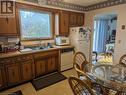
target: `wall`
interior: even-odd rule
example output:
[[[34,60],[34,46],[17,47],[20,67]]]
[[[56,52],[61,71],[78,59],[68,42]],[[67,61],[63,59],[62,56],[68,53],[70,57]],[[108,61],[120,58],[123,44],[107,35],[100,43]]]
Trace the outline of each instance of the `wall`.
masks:
[[[30,46],[34,46],[43,45],[47,45],[47,43],[49,43],[54,44],[55,42],[55,40],[53,39],[51,40],[46,40],[32,41],[21,41],[21,45],[23,46],[27,46],[25,47]],[[9,45],[13,44],[14,45],[19,42],[19,38],[17,37],[0,37],[0,44]]]
[[[95,15],[97,14],[101,14],[116,13],[117,15],[117,26],[116,30],[117,30],[115,46],[114,60],[114,64],[117,64],[118,63],[121,56],[126,53],[126,40],[125,42],[126,38],[125,40],[126,36],[126,31],[125,31],[126,29],[122,30],[122,25],[126,25],[126,19],[125,21],[126,17],[126,13],[125,8],[126,10],[126,4],[123,4],[115,6],[99,9],[87,12],[85,15],[85,24],[86,26],[90,26],[92,29],[93,32],[93,24],[94,20],[93,20]]]

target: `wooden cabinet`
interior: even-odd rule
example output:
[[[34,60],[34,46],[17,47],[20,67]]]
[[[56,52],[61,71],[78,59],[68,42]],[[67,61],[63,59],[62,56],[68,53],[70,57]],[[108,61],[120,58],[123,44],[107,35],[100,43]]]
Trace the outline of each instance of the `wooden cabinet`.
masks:
[[[0,66],[0,88],[2,88],[6,86],[6,85],[5,72],[4,68],[2,67],[4,66]]]
[[[18,56],[10,58],[8,58],[0,59],[0,65],[2,64],[2,66],[0,66],[0,76],[1,76],[0,79],[0,83],[1,85],[1,82],[4,87],[3,88],[6,87],[3,85],[5,85],[9,87],[23,82],[28,81],[34,78],[35,77],[34,70],[34,63],[33,56],[31,55],[24,55],[22,56]],[[2,88],[2,87],[0,87],[1,90]],[[5,73],[4,71],[5,69]]]
[[[27,81],[33,79],[34,77],[33,65],[33,61],[31,60],[26,60],[28,61],[24,61],[21,63],[21,67],[22,77],[22,81]]]
[[[83,26],[84,24],[84,14],[80,13],[78,13],[77,18],[77,25],[79,26]]]
[[[27,81],[33,79],[35,77],[34,72],[34,63],[33,56],[31,55],[25,55],[23,56],[18,56],[14,58],[15,64],[19,64],[20,72],[20,74],[19,74],[21,78],[21,81]]]
[[[7,25],[8,27],[7,20],[9,18],[0,18],[0,35],[5,35],[5,32],[6,34],[8,30]]]
[[[35,73],[36,77],[49,73],[53,72],[58,70],[58,62],[59,58],[58,55],[58,51],[50,51],[48,52],[49,51],[45,52],[34,54],[35,62]]]
[[[15,17],[10,17],[6,18],[0,18],[0,36],[18,36],[18,33],[16,25],[16,21]]]
[[[20,71],[19,64],[12,64],[4,66],[6,67],[6,74],[8,86],[17,84],[18,82],[19,84],[21,80],[20,75]]]
[[[60,12],[60,16],[59,20],[60,24],[59,35],[64,36],[68,36],[69,34],[69,13],[64,11],[62,11]]]
[[[37,77],[42,75],[46,74],[46,60],[42,58],[38,59],[35,61],[35,67],[36,75]]]
[[[77,14],[73,12],[71,12],[69,16],[70,16],[69,19],[70,17],[69,21],[69,25],[72,26],[76,26],[77,22]]]
[[[14,86],[21,83],[32,80],[33,79],[36,77],[38,77],[44,75],[48,73],[54,72],[60,70],[58,69],[59,65],[59,50],[53,50],[49,51],[41,52],[37,53],[39,52],[30,55],[28,54],[16,56],[15,57],[5,58],[0,59],[0,90],[5,88],[8,87]]]
[[[53,57],[48,58],[47,62],[48,72],[52,72],[56,70],[57,70],[58,62],[57,57],[58,59],[58,55],[56,58],[55,54]]]
[[[83,26],[84,24],[84,14],[82,13],[70,12],[70,13],[69,17],[70,15],[69,19],[70,17],[69,22],[69,26]]]

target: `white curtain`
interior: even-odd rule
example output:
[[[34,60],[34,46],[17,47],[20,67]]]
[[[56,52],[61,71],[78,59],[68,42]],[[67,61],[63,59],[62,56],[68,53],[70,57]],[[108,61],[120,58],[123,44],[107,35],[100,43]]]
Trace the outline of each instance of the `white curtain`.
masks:
[[[105,47],[106,49],[105,44],[106,46],[106,41],[108,33],[108,20],[102,19],[98,19],[94,21],[94,31],[93,44],[93,51],[95,51],[99,53],[104,52],[105,52]]]

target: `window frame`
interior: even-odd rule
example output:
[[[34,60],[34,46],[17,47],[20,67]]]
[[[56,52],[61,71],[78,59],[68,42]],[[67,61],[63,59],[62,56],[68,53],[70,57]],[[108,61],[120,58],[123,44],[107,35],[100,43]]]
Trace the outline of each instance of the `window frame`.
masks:
[[[55,21],[54,23],[55,19],[55,15],[54,12],[49,9],[38,7],[40,6],[23,5],[21,4],[20,6],[20,4],[17,6],[18,10],[18,14],[17,12],[18,18],[17,17],[18,21],[18,27],[19,25],[18,30],[20,34],[20,40],[23,41],[31,41],[44,40],[50,40],[54,39],[54,35],[55,27],[54,29],[55,25]],[[24,10],[32,12],[33,10],[33,12],[37,12],[42,13],[40,12],[45,13],[43,12],[51,14],[50,20],[51,18],[51,24],[50,22],[51,30],[50,28],[51,32],[51,37],[47,37],[43,38],[45,37],[39,38],[32,38],[34,39],[30,38],[24,38],[23,40],[22,36],[21,23],[20,10]]]

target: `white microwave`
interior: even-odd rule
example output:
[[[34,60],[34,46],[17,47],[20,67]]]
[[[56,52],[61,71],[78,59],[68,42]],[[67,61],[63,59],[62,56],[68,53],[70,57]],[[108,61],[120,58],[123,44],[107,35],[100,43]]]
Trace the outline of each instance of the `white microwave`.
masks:
[[[67,37],[56,37],[55,41],[56,43],[56,45],[69,45],[70,43],[69,38]]]

